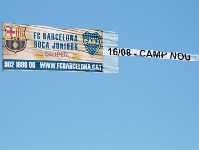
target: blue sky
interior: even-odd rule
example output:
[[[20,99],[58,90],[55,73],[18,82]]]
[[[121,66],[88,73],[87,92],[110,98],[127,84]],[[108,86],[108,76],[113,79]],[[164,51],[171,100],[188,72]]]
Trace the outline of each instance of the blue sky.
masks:
[[[119,57],[119,74],[107,74],[60,72],[0,72],[0,87],[1,91],[0,104],[0,150],[121,150],[188,150],[199,150],[199,81],[198,77],[199,67],[199,62],[192,62],[156,59],[136,57]],[[199,22],[198,18],[199,10],[199,1],[195,0],[164,0],[160,1],[156,0],[143,0],[137,1],[131,0],[113,1],[115,0],[87,1],[49,0],[47,1],[8,0],[0,2],[1,7],[0,12],[0,20],[4,22],[39,25],[68,28],[81,28],[98,29],[117,32],[119,36],[118,47],[125,47],[141,49],[151,49],[169,52],[182,52],[190,54],[199,54],[199,44],[198,40],[199,30]]]

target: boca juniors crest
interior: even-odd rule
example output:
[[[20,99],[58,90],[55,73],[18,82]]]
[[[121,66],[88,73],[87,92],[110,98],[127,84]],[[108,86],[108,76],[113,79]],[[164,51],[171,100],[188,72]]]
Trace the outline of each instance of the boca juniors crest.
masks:
[[[25,29],[26,29],[25,27],[15,26],[6,26],[5,29],[5,34],[4,38],[5,46],[8,50],[13,52],[16,53],[21,51],[25,49],[27,40],[25,36]]]
[[[90,33],[87,31],[82,35],[83,39],[83,43],[86,49],[91,56],[95,55],[99,49],[100,47],[101,42],[100,35],[100,34],[96,32],[94,33]]]

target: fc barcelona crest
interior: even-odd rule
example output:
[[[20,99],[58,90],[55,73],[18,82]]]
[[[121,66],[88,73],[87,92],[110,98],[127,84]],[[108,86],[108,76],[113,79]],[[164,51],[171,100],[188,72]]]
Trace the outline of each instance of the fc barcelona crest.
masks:
[[[6,26],[5,29],[5,34],[4,38],[5,46],[8,50],[13,52],[16,53],[21,51],[25,49],[27,40],[25,36],[25,32],[26,28],[25,27],[15,26]]]
[[[95,55],[99,49],[101,44],[100,34],[96,32],[94,33],[90,33],[87,31],[82,35],[83,39],[83,43],[86,49],[91,56]]]

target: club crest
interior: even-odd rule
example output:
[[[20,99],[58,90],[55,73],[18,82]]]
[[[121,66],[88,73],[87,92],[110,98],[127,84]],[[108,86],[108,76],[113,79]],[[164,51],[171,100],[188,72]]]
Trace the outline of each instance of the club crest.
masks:
[[[100,35],[100,34],[96,32],[94,33],[90,33],[87,31],[82,35],[83,39],[83,43],[86,49],[91,56],[95,55],[99,49],[100,47],[101,42]]]
[[[5,46],[8,50],[13,52],[16,53],[21,51],[25,49],[27,40],[25,36],[25,29],[26,29],[25,27],[15,26],[6,26],[5,29],[5,34],[4,38]]]

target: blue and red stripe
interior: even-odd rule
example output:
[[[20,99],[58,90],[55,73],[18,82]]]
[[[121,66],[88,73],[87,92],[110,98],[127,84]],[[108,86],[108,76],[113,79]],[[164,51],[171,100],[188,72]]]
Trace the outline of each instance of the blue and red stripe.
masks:
[[[21,40],[6,40],[6,45],[9,49],[14,50],[22,50],[23,49],[25,45],[25,41]],[[19,46],[15,48],[13,45],[15,41],[18,45]]]

